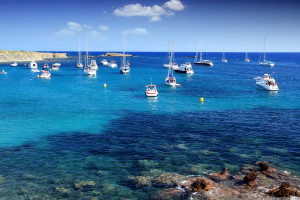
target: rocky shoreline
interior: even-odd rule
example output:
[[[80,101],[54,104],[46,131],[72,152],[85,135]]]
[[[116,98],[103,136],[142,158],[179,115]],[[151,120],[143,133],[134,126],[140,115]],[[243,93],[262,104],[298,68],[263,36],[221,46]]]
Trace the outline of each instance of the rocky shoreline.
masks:
[[[22,51],[12,51],[0,50],[0,63],[20,62],[41,61],[42,61],[46,59],[59,59],[68,58],[67,55],[67,53],[59,53],[41,52]]]
[[[147,187],[163,187],[164,189],[158,192],[151,197],[152,200],[176,200],[191,199],[196,200],[204,199],[208,200],[229,199],[275,199],[278,197],[284,198],[285,197],[300,197],[300,193],[299,189],[300,185],[300,179],[295,178],[286,173],[271,167],[270,167],[269,163],[264,161],[265,162],[258,162],[254,165],[249,165],[243,168],[234,175],[228,173],[227,169],[222,170],[222,172],[209,174],[207,177],[201,177],[193,176],[188,178],[176,173],[165,173],[155,177],[145,176],[128,177],[127,182],[133,189],[139,189]]]

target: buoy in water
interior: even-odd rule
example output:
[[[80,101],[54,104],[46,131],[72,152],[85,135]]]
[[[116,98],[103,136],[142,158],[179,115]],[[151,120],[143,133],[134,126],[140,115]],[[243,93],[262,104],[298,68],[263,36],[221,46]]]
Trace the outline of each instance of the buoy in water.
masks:
[[[105,89],[107,85],[105,84],[107,83],[104,83],[104,87]]]
[[[202,96],[200,99],[200,102],[204,103],[202,102],[204,102],[204,98]]]
[[[37,75],[37,78],[39,78],[39,75]]]

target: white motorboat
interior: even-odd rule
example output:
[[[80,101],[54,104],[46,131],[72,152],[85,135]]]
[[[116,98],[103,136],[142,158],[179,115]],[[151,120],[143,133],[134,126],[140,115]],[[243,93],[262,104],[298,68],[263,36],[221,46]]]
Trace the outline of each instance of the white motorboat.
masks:
[[[61,63],[55,63],[52,65],[56,65],[60,67],[61,65]]]
[[[261,61],[261,57],[260,55],[259,65],[263,66],[272,67],[275,65],[274,62],[273,62],[266,60],[265,44],[265,37],[264,40],[264,50],[263,61]]]
[[[109,62],[107,66],[112,68],[116,68],[117,66],[117,65],[116,61],[112,60],[113,61]]]
[[[122,63],[120,69],[120,73],[123,74],[128,74],[130,71],[130,63],[128,62],[126,62],[125,49],[125,44],[124,35],[124,31],[123,34],[123,54]]]
[[[42,75],[41,73],[40,78],[44,78],[49,79],[51,77],[51,73],[48,71],[42,71]]]
[[[104,59],[101,61],[102,65],[106,65],[104,66],[108,65],[108,63],[106,59]]]
[[[0,74],[4,75],[8,73],[7,72],[3,70],[0,72]]]
[[[79,45],[78,58],[77,67],[79,68],[83,68],[83,63],[82,65],[81,60],[80,47],[80,42],[79,40]]]
[[[166,78],[165,79],[165,84],[167,85],[176,87],[177,86],[182,86],[176,82],[176,79],[174,75],[173,74],[173,69],[174,69],[172,65],[173,55],[173,46],[174,40],[172,43],[172,48],[169,54],[170,57],[169,60],[170,63],[169,64],[168,74]]]
[[[84,73],[88,75],[96,76],[97,72],[95,69],[92,69],[88,66],[84,69]]]
[[[15,62],[14,62],[10,64],[11,66],[16,67],[18,64]]]
[[[28,67],[28,68],[35,69],[38,67],[37,63],[35,61],[31,61]]]
[[[158,96],[158,92],[156,87],[157,86],[152,84],[152,78],[151,80],[151,85],[146,85],[146,90],[145,95],[148,97],[156,97]]]
[[[56,71],[59,70],[59,66],[58,63],[54,63],[52,66],[52,70]]]
[[[227,60],[225,56],[225,52],[223,52],[222,57],[222,62],[227,63]]]
[[[264,74],[264,76],[260,77],[253,78],[256,80],[256,85],[261,88],[266,90],[273,91],[277,91],[279,90],[278,85],[277,83],[276,85],[275,79],[271,77],[272,76],[268,74]]]
[[[96,70],[98,69],[98,64],[97,66],[96,60],[91,60],[90,68]]]
[[[190,74],[194,74],[194,71],[193,71],[191,63],[187,62],[183,64],[181,64],[179,68],[174,69],[175,72],[184,73]]]

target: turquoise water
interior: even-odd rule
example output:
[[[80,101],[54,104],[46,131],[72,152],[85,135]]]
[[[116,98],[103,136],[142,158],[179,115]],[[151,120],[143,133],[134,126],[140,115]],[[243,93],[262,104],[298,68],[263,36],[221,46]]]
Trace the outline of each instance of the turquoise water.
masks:
[[[76,53],[69,52],[70,59],[60,60],[62,65],[59,71],[53,72],[50,80],[37,79],[37,74],[32,72],[23,65],[11,67],[7,64],[0,64],[0,70],[4,69],[9,74],[0,76],[0,103],[1,107],[0,114],[0,151],[1,155],[0,173],[5,179],[1,186],[2,190],[1,197],[7,199],[38,195],[46,195],[50,198],[58,198],[51,188],[57,186],[68,188],[74,192],[66,198],[75,199],[83,197],[147,199],[158,189],[153,187],[137,190],[130,187],[126,181],[127,176],[148,175],[153,176],[163,172],[176,172],[184,175],[201,174],[218,171],[225,166],[232,172],[238,170],[243,164],[252,163],[258,160],[268,160],[272,165],[300,176],[300,138],[299,134],[300,120],[300,53],[271,53],[268,58],[276,63],[274,68],[268,68],[257,65],[260,54],[256,53],[248,54],[252,62],[244,63],[244,53],[226,53],[228,63],[221,63],[221,53],[211,53],[207,56],[214,61],[214,67],[194,66],[195,75],[175,74],[178,83],[182,84],[182,88],[172,88],[163,84],[168,71],[163,66],[166,53],[134,53],[136,57],[129,58],[131,65],[130,75],[120,75],[119,68],[113,69],[101,66],[99,57],[97,61],[99,68],[96,77],[89,77],[76,67]],[[266,73],[272,74],[281,89],[277,92],[262,91],[256,87],[253,77],[260,76]],[[72,190],[72,184],[80,180],[92,180],[96,182],[98,192],[80,193]],[[155,98],[145,98],[145,85],[150,84],[152,78],[152,83],[157,85],[159,96]],[[184,56],[193,56],[195,53],[175,53],[176,62],[181,63],[194,60]],[[30,180],[24,179],[22,174],[32,174],[37,178]],[[45,62],[37,62],[41,68]],[[204,103],[200,103],[200,97],[204,97]],[[93,51],[92,55],[102,54]],[[121,64],[118,57],[116,63]]]

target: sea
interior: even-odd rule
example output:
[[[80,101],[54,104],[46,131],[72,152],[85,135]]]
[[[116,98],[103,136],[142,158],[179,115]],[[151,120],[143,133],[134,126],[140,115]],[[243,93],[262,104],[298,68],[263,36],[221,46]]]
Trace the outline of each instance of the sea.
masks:
[[[221,61],[222,53],[206,53],[203,58],[213,60],[214,67],[193,65],[195,52],[175,52],[175,61],[179,64],[191,61],[195,74],[174,73],[178,83],[183,86],[174,88],[163,84],[169,70],[163,66],[168,52],[128,52],[135,57],[128,57],[131,69],[130,74],[120,74],[119,68],[110,68],[101,64],[102,57],[96,57],[106,52],[90,52],[99,66],[96,76],[84,75],[83,69],[77,68],[78,52],[67,52],[69,58],[37,62],[39,69],[47,62],[50,66],[55,62],[61,62],[59,71],[51,71],[52,75],[50,79],[41,79],[27,67],[29,63],[19,63],[17,67],[12,67],[8,64],[0,64],[0,70],[8,71],[6,75],[0,75],[0,199],[148,199],[164,188],[148,187],[136,188],[128,183],[128,177],[154,177],[167,172],[177,173],[186,176],[205,176],[210,173],[217,172],[226,167],[233,174],[248,164],[253,164],[257,161],[268,161],[273,167],[287,172],[296,177],[300,177],[300,53],[268,53],[267,58],[276,64],[271,68],[258,65],[260,53],[249,53],[250,63],[245,63],[245,53],[226,53],[228,64]],[[279,87],[279,91],[266,91],[257,87],[253,78],[269,74],[274,77]],[[146,86],[152,82],[157,86],[159,94],[156,98],[145,97]],[[89,190],[76,189],[75,184],[92,180],[93,188]],[[106,59],[115,60],[120,67],[121,57]],[[57,188],[64,188],[66,194],[62,195]],[[200,101],[201,96],[205,101]]]

